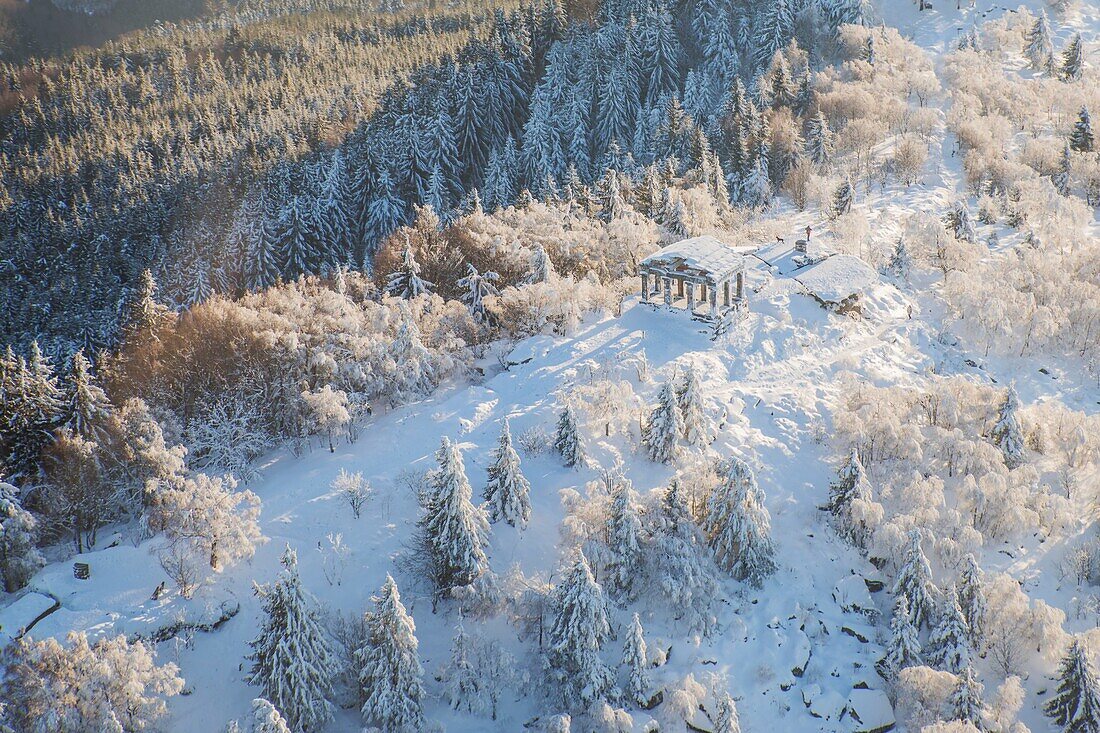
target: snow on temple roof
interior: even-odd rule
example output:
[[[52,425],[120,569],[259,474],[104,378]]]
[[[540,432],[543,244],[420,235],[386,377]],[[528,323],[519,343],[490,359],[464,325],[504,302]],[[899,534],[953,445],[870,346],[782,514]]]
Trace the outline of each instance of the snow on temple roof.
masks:
[[[642,266],[666,270],[687,269],[703,271],[713,276],[716,281],[726,280],[744,267],[744,255],[753,248],[736,248],[722,242],[713,236],[706,235],[680,241],[669,245],[654,253],[641,262]]]

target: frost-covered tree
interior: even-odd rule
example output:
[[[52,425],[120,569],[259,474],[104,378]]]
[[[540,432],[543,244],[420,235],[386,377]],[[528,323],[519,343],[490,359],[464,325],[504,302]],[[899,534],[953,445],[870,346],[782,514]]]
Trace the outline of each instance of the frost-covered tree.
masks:
[[[355,652],[354,657],[362,699],[361,712],[365,723],[379,727],[386,733],[417,733],[424,729],[422,702],[424,695],[422,684],[423,671],[418,656],[418,641],[415,634],[415,623],[404,607],[396,583],[388,574],[378,596],[371,598],[376,608],[366,617],[367,637],[362,647]]]
[[[464,709],[468,712],[481,712],[481,707],[479,703],[480,691],[480,670],[475,669],[470,638],[460,623],[452,640],[451,657],[444,674],[444,696],[453,709],[458,710]]]
[[[755,50],[754,57],[757,69],[762,69],[770,63],[776,52],[781,50],[790,40],[794,24],[794,13],[795,3],[791,0],[773,0],[762,11],[755,42]]]
[[[566,705],[585,708],[609,694],[614,686],[614,675],[600,658],[600,652],[611,633],[607,606],[602,587],[595,581],[585,555],[579,553],[578,558],[555,589],[553,598],[554,616],[548,635],[547,651],[550,679],[557,687]]]
[[[488,560],[485,553],[489,528],[484,511],[471,502],[472,493],[459,447],[444,436],[435,455],[437,466],[426,476],[426,489],[423,496],[424,514],[419,521],[423,545],[426,550],[430,576],[438,591],[445,595],[454,588],[469,585],[488,569]]]
[[[958,676],[958,680],[946,703],[946,717],[952,721],[960,721],[970,723],[980,730],[984,729],[983,719],[985,714],[985,708],[982,696],[985,688],[978,680],[972,668],[968,663]]]
[[[1075,638],[1070,644],[1061,661],[1057,675],[1058,683],[1054,696],[1044,704],[1044,712],[1067,733],[1089,733],[1100,729],[1100,687],[1095,670],[1089,658],[1088,650],[1083,640]]]
[[[239,726],[235,729],[241,733],[292,733],[282,715],[278,711],[270,702],[262,698],[257,698],[252,701],[247,723],[247,728],[242,730]]]
[[[837,477],[831,486],[828,508],[837,519],[841,535],[860,545],[858,541],[867,529],[859,527],[852,521],[851,505],[856,501],[868,502],[872,501],[872,489],[857,450],[853,448],[848,458],[837,471]]]
[[[19,490],[15,486],[0,480],[0,585],[7,593],[13,593],[23,588],[34,574],[44,565],[45,561],[36,544],[38,528],[37,520],[32,513],[23,508],[19,500]]]
[[[696,373],[693,367],[689,365],[684,373],[682,382],[677,392],[677,400],[682,417],[684,439],[689,445],[700,446],[707,444],[713,437],[713,427],[706,413],[702,392]]]
[[[913,529],[909,535],[909,545],[904,562],[899,571],[892,590],[895,597],[905,595],[909,601],[909,617],[913,625],[919,629],[923,626],[930,625],[935,617],[936,605],[936,593],[932,583],[931,568],[921,544],[921,536],[919,530]]]
[[[808,121],[806,143],[808,155],[813,162],[818,165],[825,165],[831,160],[833,153],[833,135],[822,110],[819,109],[815,115]]]
[[[901,280],[908,281],[913,268],[913,258],[905,241],[904,237],[899,237],[897,241],[888,266],[888,271]]]
[[[66,397],[65,413],[67,417],[65,425],[75,433],[89,440],[97,441],[101,440],[112,407],[104,391],[95,381],[90,372],[90,364],[84,355],[82,350],[78,350],[73,356]]]
[[[354,518],[359,519],[363,507],[374,492],[369,483],[364,478],[361,472],[350,473],[342,468],[330,486],[336,495],[342,498],[352,512]]]
[[[621,478],[615,482],[618,487],[612,497],[611,506],[606,528],[608,558],[606,563],[605,584],[615,593],[629,599],[635,596],[636,586],[643,569],[644,556],[642,549],[642,527],[638,512],[636,495],[627,479]]]
[[[627,669],[628,679],[625,693],[631,701],[640,706],[646,706],[651,700],[651,684],[648,671],[649,665],[647,655],[647,649],[641,622],[638,614],[634,613],[629,627],[627,631],[621,663]]]
[[[488,469],[488,481],[483,493],[484,499],[488,508],[489,519],[493,522],[503,520],[513,526],[525,527],[530,517],[530,484],[523,474],[520,465],[520,459],[512,444],[509,421],[504,419],[498,447],[494,453],[492,462]]]
[[[302,587],[298,571],[296,553],[287,545],[282,558],[283,571],[278,579],[268,586],[255,585],[255,591],[263,603],[264,613],[259,634],[250,644],[252,651],[247,658],[252,661],[248,682],[261,688],[265,698],[281,711],[292,729],[312,733],[320,730],[333,718],[333,680],[337,674],[337,663],[331,644],[314,607],[315,602]]]
[[[652,576],[669,607],[693,629],[706,631],[713,621],[711,607],[718,590],[718,581],[714,564],[705,553],[705,540],[692,518],[678,480],[673,479],[663,494],[651,533],[653,538],[653,548],[649,555],[653,565]]]
[[[576,418],[571,406],[567,405],[559,417],[554,442],[554,449],[563,459],[566,467],[575,467],[583,465],[585,461],[585,453]]]
[[[983,574],[973,555],[969,553],[964,559],[963,567],[960,576],[958,592],[960,605],[968,630],[971,647],[976,650],[980,649],[984,636],[986,622],[989,612],[984,586]]]
[[[1018,417],[1019,405],[1019,398],[1014,388],[1010,386],[1007,390],[1003,401],[999,409],[997,421],[991,431],[990,436],[994,444],[1000,449],[1008,468],[1014,469],[1022,465],[1026,461],[1025,450],[1025,442],[1023,429]]]
[[[717,701],[716,714],[714,718],[714,733],[740,733],[740,726],[739,717],[735,702],[728,692],[723,692]]]
[[[1047,15],[1043,8],[1026,34],[1026,41],[1025,54],[1029,60],[1031,67],[1037,71],[1048,72],[1052,70],[1054,62],[1053,55],[1053,45],[1051,39],[1051,32]]]
[[[531,262],[531,270],[524,282],[528,284],[545,283],[551,282],[556,279],[556,273],[548,254],[541,244],[536,244]]]
[[[886,676],[896,680],[898,673],[905,668],[922,664],[921,647],[918,631],[913,625],[910,619],[908,598],[903,593],[896,598],[890,625],[890,635],[886,648],[886,653],[879,666]]]
[[[942,598],[939,620],[931,630],[926,647],[926,660],[930,665],[942,670],[957,674],[970,664],[972,655],[968,639],[969,635],[964,616],[959,604],[956,586],[952,584]]]
[[[661,388],[657,397],[657,404],[652,411],[643,430],[643,441],[650,459],[659,463],[671,463],[679,454],[679,438],[684,428],[682,415],[676,396],[674,387],[670,379]]]
[[[1084,153],[1092,153],[1095,149],[1095,139],[1091,123],[1091,118],[1089,110],[1087,106],[1083,106],[1080,111],[1078,118],[1070,135],[1069,144],[1070,148],[1074,151]]]
[[[1081,35],[1078,32],[1071,40],[1063,52],[1060,69],[1061,77],[1067,81],[1076,81],[1081,78],[1083,71],[1083,47]]]
[[[1070,193],[1070,177],[1072,166],[1072,155],[1069,143],[1064,146],[1058,166],[1050,175],[1051,181],[1058,193],[1063,196],[1068,196]]]
[[[973,243],[977,241],[977,235],[967,203],[962,200],[957,200],[944,218],[945,226],[957,240]]]
[[[457,284],[462,290],[461,300],[468,308],[475,321],[479,323],[488,323],[490,316],[484,301],[486,297],[496,296],[500,294],[494,283],[499,280],[499,274],[492,271],[480,273],[473,264],[467,264],[467,275],[459,280]]]
[[[834,194],[831,212],[834,217],[838,217],[850,212],[852,207],[854,196],[854,189],[850,178],[846,177],[837,188]]]
[[[774,545],[771,538],[770,515],[764,504],[764,496],[757,484],[755,476],[747,464],[737,458],[731,462],[724,482],[712,492],[707,501],[704,529],[717,563],[736,579],[758,586],[775,570]]]
[[[420,275],[421,268],[414,256],[411,246],[407,244],[404,250],[401,265],[392,273],[388,277],[385,292],[390,295],[407,299],[414,298],[422,294],[430,292],[434,284],[422,279]]]

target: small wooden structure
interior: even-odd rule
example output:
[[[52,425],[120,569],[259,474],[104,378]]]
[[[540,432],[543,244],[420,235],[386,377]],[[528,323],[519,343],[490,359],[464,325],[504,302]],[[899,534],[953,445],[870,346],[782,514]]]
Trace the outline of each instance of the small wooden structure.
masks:
[[[88,563],[80,562],[76,562],[74,565],[74,578],[82,580],[86,580],[90,578],[90,566]]]
[[[711,236],[702,236],[681,241],[667,246],[643,260],[639,265],[642,303],[671,307],[682,307],[695,317],[715,322],[728,310],[745,308],[745,252],[728,245]]]

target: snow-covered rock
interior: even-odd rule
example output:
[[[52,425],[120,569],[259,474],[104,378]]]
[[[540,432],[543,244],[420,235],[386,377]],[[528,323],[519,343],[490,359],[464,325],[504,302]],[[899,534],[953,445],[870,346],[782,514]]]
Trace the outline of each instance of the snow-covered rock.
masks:
[[[864,689],[854,689],[850,694],[845,707],[846,716],[852,724],[850,730],[854,733],[882,733],[893,729],[896,724],[893,708],[885,692],[880,690]]]

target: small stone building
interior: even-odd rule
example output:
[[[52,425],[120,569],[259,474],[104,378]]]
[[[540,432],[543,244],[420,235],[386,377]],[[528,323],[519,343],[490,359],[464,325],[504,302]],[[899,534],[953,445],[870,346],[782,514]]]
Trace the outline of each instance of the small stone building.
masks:
[[[745,251],[730,246],[711,236],[703,236],[672,243],[646,258],[639,264],[642,303],[686,309],[691,315],[707,320],[717,320],[730,309],[739,309],[745,307]]]

